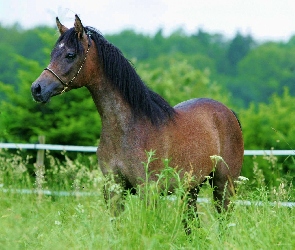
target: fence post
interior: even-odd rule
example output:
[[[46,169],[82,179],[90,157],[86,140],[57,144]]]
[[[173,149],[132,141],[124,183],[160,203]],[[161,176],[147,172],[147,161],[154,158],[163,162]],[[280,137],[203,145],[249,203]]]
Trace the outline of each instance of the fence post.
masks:
[[[44,166],[44,149],[40,149],[37,151],[37,155],[36,164],[38,166]],[[39,137],[38,135],[39,144],[45,144],[45,136],[40,135]]]

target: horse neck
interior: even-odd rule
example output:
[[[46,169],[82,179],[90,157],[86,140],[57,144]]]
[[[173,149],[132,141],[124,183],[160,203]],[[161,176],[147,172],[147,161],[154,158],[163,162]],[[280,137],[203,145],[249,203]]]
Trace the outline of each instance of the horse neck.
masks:
[[[96,65],[100,65],[97,55],[97,48],[93,40],[91,48],[89,55],[89,60],[87,60],[87,70],[84,76],[84,81],[88,83],[86,86],[89,91],[96,106],[97,110],[100,115],[102,123],[103,128],[113,128],[118,126],[122,127],[121,130],[125,129],[127,122],[131,117],[131,110],[126,104],[123,99],[106,77],[105,77],[101,66],[99,67]]]
[[[91,94],[93,100],[96,106],[97,110],[100,115],[102,123],[103,129],[112,131],[117,130],[122,132],[127,131],[132,124],[132,113],[130,108],[128,104],[124,101],[122,96],[118,92],[107,80],[102,79],[95,85],[91,85],[87,87]]]
[[[87,68],[88,70],[85,75],[85,82],[87,82],[86,86],[89,91],[96,106],[97,110],[100,115],[102,123],[102,132],[106,135],[115,133],[119,136],[126,135],[130,130],[136,127],[142,127],[144,123],[145,131],[152,124],[145,119],[147,118],[138,119],[134,119],[133,113],[128,103],[124,99],[117,89],[110,81],[105,75],[103,71],[101,66],[97,67],[100,63],[97,56],[97,47],[93,45],[93,49],[90,52]]]

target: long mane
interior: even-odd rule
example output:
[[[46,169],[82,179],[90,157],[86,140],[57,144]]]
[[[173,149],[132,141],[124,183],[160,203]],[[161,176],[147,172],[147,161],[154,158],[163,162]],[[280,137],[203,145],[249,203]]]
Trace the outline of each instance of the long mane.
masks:
[[[138,118],[144,116],[148,118],[153,125],[159,125],[164,123],[169,120],[173,119],[176,113],[173,107],[170,106],[161,96],[149,89],[136,72],[130,61],[127,60],[119,49],[105,39],[96,29],[86,26],[85,30],[94,41],[97,47],[98,55],[100,61],[103,67],[104,73],[105,75],[119,92],[123,98],[129,105],[135,118]],[[81,51],[83,48],[76,38],[74,41],[74,29],[72,28],[65,33],[64,36],[59,39],[75,48],[77,53],[82,53]]]

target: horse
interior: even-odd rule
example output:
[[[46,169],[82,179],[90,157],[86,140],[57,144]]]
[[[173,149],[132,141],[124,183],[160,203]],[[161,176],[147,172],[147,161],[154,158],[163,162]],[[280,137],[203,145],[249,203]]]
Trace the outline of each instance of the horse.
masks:
[[[156,159],[149,164],[149,170],[151,180],[157,180],[159,171],[164,168],[163,159],[170,159],[169,166],[179,169],[182,177],[189,173],[194,179],[188,188],[189,198],[188,206],[196,210],[196,204],[199,188],[208,177],[212,175],[211,182],[214,186],[213,193],[217,212],[228,211],[230,198],[234,193],[234,181],[239,177],[243,160],[244,147],[242,132],[239,121],[234,112],[219,102],[211,99],[201,98],[185,101],[173,107],[159,95],[150,89],[142,80],[131,63],[118,48],[106,40],[100,32],[94,28],[89,26],[84,27],[79,17],[75,15],[74,28],[66,28],[56,17],[56,22],[60,35],[51,53],[51,59],[49,64],[31,86],[31,93],[36,102],[47,103],[51,97],[82,87],[86,87],[90,93],[101,118],[102,126],[99,146],[97,150],[98,163],[102,172],[105,176],[112,174],[123,190],[133,190],[145,180],[146,173],[143,164],[147,159],[146,152],[153,149],[156,154]],[[213,163],[210,157],[215,155],[222,159]],[[172,183],[170,188],[172,193],[176,185]]]

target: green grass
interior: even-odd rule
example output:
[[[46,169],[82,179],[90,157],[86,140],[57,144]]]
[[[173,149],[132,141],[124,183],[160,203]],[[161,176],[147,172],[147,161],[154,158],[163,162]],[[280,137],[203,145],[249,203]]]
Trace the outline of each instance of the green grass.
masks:
[[[295,208],[269,205],[268,200],[279,200],[288,196],[291,187],[284,183],[274,192],[265,186],[257,188],[250,188],[247,183],[240,185],[236,199],[246,199],[252,201],[263,201],[264,206],[252,206],[235,205],[230,215],[224,214],[220,216],[216,213],[213,203],[198,203],[198,215],[200,219],[200,228],[197,222],[191,222],[192,234],[188,237],[184,232],[182,221],[185,216],[183,212],[185,205],[180,197],[184,183],[180,183],[178,194],[173,199],[159,196],[156,183],[147,183],[142,192],[139,196],[127,195],[125,201],[125,210],[115,218],[105,204],[101,190],[103,178],[97,168],[91,171],[83,168],[82,164],[68,159],[65,163],[52,161],[52,168],[47,177],[45,172],[43,185],[45,189],[49,187],[58,190],[61,186],[67,189],[95,192],[93,196],[49,196],[34,194],[19,194],[0,191],[0,249],[7,249],[150,249],[295,249]],[[20,162],[15,159],[8,161],[2,157],[0,161],[1,165],[6,164],[6,168],[2,167],[0,172],[3,188],[14,187],[36,188],[36,183],[29,181],[26,171],[16,170]],[[200,196],[211,199],[211,188],[205,186],[202,190]],[[59,169],[55,174],[55,178],[51,173],[53,169]],[[58,177],[63,184],[56,184]],[[24,170],[25,163],[20,167]],[[68,170],[72,174],[65,174]],[[162,177],[168,176],[165,172]],[[76,171],[72,168],[76,167]]]
[[[87,197],[49,197],[34,195],[9,194],[0,192],[1,205],[0,220],[1,220],[0,237],[1,249],[295,249],[295,209],[276,206],[245,206],[237,205],[227,220],[218,219],[212,204],[199,204],[199,215],[201,222],[201,228],[192,225],[193,233],[189,238],[185,235],[181,221],[183,216],[180,212],[179,200],[174,201],[159,199],[156,207],[146,206],[145,202],[137,197],[127,196],[125,211],[115,218],[110,214],[103,201],[102,195]]]

